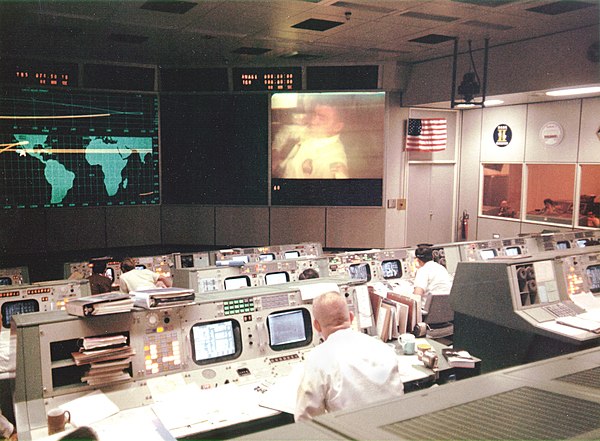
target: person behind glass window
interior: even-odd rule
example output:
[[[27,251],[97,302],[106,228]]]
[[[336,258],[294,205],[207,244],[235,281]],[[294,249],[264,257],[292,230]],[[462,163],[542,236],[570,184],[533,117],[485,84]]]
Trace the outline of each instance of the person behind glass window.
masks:
[[[504,200],[502,200],[500,204],[498,212],[498,216],[505,217],[509,217],[514,218],[516,214],[514,210],[509,206],[508,201]]]
[[[589,228],[590,227],[600,228],[600,218],[598,218],[594,212],[590,211],[587,213],[586,224]]]
[[[119,279],[120,289],[121,292],[127,293],[134,291],[152,288],[169,287],[173,286],[170,278],[145,268],[141,269],[136,269],[136,262],[131,258],[125,258],[121,264],[122,273]]]
[[[413,282],[414,288],[414,294],[422,296],[432,294],[449,294],[452,286],[452,278],[445,267],[433,261],[433,251],[431,247],[427,246],[420,246],[415,250],[415,255],[418,268]]]
[[[403,392],[403,385],[398,366],[398,360],[395,350],[380,340],[352,329],[351,324],[354,317],[342,295],[336,292],[328,292],[319,296],[313,300],[313,325],[325,341],[310,352],[304,367],[304,373],[297,394],[296,408],[294,417],[296,421],[309,420],[318,415],[343,409],[360,408],[367,404],[380,400],[401,396]]]
[[[555,203],[552,199],[548,198],[547,198],[543,200],[544,206],[544,207],[541,212],[544,214],[554,214],[557,212]]]
[[[92,266],[92,275],[88,278],[90,285],[91,294],[93,295],[105,293],[110,292],[112,288],[112,279],[106,276],[105,273],[107,265],[105,261],[100,260],[96,260],[91,262]]]

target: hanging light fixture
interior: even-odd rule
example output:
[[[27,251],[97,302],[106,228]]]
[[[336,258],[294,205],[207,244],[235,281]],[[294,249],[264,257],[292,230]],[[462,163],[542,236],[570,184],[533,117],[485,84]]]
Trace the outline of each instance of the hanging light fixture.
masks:
[[[457,64],[458,56],[458,38],[455,38],[454,43],[453,68],[452,79],[451,108],[462,108],[485,107],[485,102],[487,83],[487,73],[488,57],[489,39],[485,39],[483,76],[483,85],[480,79],[473,58],[472,44],[471,40],[468,41],[470,62],[470,70],[464,74],[460,86],[456,87]],[[476,102],[475,97],[479,96],[481,91],[481,99]],[[456,99],[456,91],[460,95],[462,99]]]

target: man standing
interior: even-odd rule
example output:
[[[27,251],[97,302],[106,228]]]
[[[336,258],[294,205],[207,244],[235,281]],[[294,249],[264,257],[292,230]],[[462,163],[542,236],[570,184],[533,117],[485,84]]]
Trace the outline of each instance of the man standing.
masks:
[[[343,409],[356,408],[375,401],[401,396],[403,392],[403,386],[398,367],[398,360],[394,350],[380,340],[351,329],[351,323],[354,317],[352,312],[348,310],[344,297],[336,292],[328,292],[314,299],[313,304],[314,327],[322,336],[325,341],[311,351],[305,365],[305,371],[298,391],[295,414],[295,421],[307,420],[324,413]]]

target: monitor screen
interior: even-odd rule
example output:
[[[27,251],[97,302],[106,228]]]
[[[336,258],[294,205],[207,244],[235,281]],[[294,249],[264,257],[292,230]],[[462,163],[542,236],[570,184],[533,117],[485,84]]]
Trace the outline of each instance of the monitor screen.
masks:
[[[382,270],[384,279],[397,278],[402,277],[402,273],[401,264],[399,260],[389,260],[387,261],[382,261]]]
[[[600,292],[600,263],[595,265],[591,265],[586,268],[586,273],[588,280],[589,285],[589,289],[592,293],[596,293]]]
[[[238,289],[251,286],[251,282],[249,277],[245,275],[240,275],[242,276],[237,276],[229,277],[224,280],[224,286],[225,290]]]
[[[586,247],[588,244],[588,239],[578,239],[576,242],[577,246],[580,247]]]
[[[290,278],[288,273],[284,271],[280,272],[268,273],[265,276],[265,281],[266,285],[280,284],[289,282]]]
[[[276,351],[306,346],[312,342],[312,326],[310,313],[304,308],[302,308],[269,314],[267,318],[267,326],[269,334],[269,343],[271,348]]]
[[[0,309],[1,314],[2,318],[2,326],[5,328],[10,328],[10,321],[13,315],[34,312],[39,312],[39,304],[37,300],[33,299],[23,300],[11,301],[3,303]]]
[[[275,255],[272,253],[267,253],[263,254],[260,254],[259,259],[261,261],[271,261],[275,260]]]
[[[496,257],[496,251],[493,249],[487,249],[483,250],[480,250],[481,259],[486,260]]]
[[[236,320],[230,319],[206,323],[197,323],[191,327],[190,337],[192,348],[192,358],[196,364],[202,365],[236,359],[241,355],[242,350],[240,326]]]
[[[115,280],[115,272],[114,268],[107,267],[104,273],[105,276],[111,279],[112,282],[116,281]]]
[[[12,281],[11,277],[0,277],[0,285],[12,285]]]
[[[382,190],[385,135],[385,92],[314,92],[292,93],[273,93],[271,97],[271,196],[273,205],[353,205],[380,206],[382,201]]]
[[[570,247],[570,243],[567,241],[559,241],[556,246],[558,250],[559,249],[569,249]]]
[[[193,268],[194,266],[194,262],[193,255],[182,255],[180,256],[181,266],[183,268]]]
[[[300,253],[301,252],[293,250],[295,251],[287,251],[284,253],[284,257],[285,259],[298,258],[300,257]]]
[[[514,256],[519,255],[521,254],[521,250],[520,247],[507,247],[505,250],[507,256]]]
[[[135,264],[135,269],[138,270],[146,269],[146,265],[142,264],[137,264],[136,266]]]
[[[371,273],[369,264],[365,263],[361,263],[359,264],[351,264],[349,267],[349,273],[351,278],[353,279],[369,281],[371,280]]]

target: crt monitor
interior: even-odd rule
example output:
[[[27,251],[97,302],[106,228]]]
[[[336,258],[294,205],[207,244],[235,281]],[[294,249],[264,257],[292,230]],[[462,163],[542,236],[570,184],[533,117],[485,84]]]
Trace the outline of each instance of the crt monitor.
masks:
[[[282,272],[277,272],[267,273],[265,276],[265,281],[266,285],[280,284],[289,282],[290,278],[288,273],[284,271],[280,271]]]
[[[284,252],[284,258],[286,259],[299,258],[300,256],[300,252],[295,250],[291,251],[288,251]]]
[[[560,250],[564,249],[568,249],[571,247],[569,242],[567,241],[558,241],[556,245],[556,248]]]
[[[304,308],[298,308],[279,312],[271,313],[267,318],[267,325],[269,336],[269,344],[272,350],[278,351],[302,347],[309,345],[312,341],[312,325],[311,316],[308,310]]]
[[[5,328],[10,328],[10,321],[13,315],[34,312],[39,312],[39,304],[37,300],[33,299],[25,299],[27,300],[8,301],[3,303],[0,309],[0,311],[2,318],[2,326]]]
[[[0,277],[0,285],[12,285],[12,281],[11,277],[6,277],[6,276],[4,277]]]
[[[482,249],[480,252],[481,257],[483,260],[487,260],[495,257],[496,255],[496,251],[493,249]]]
[[[401,264],[399,260],[388,260],[386,261],[382,261],[381,266],[382,264],[382,271],[384,279],[398,278],[402,277],[402,273]]]
[[[180,256],[181,266],[183,268],[194,268],[194,264],[193,255],[191,254],[182,255]]]
[[[353,279],[369,281],[371,280],[371,272],[370,267],[368,263],[360,263],[358,264],[351,264],[349,267],[349,273],[351,278]]]
[[[192,358],[195,363],[199,365],[204,365],[236,359],[241,355],[242,349],[240,325],[236,320],[230,319],[201,323],[197,323],[192,326],[190,332],[190,338],[192,349]]]
[[[600,292],[600,264],[594,264],[596,265],[591,265],[586,268],[586,273],[589,285],[589,288],[592,293],[596,293]]]
[[[251,283],[250,278],[246,275],[242,275],[238,276],[227,277],[224,281],[224,286],[225,290],[239,289],[241,288],[250,287]]]
[[[506,255],[509,256],[514,256],[519,255],[521,254],[521,250],[520,247],[515,246],[513,247],[507,247],[505,250]]]
[[[273,253],[265,253],[259,255],[259,260],[262,261],[271,261],[275,260],[275,254]]]
[[[115,282],[115,272],[114,268],[107,267],[104,273],[105,276],[111,279],[112,282]]]
[[[588,239],[578,239],[576,242],[577,247],[586,247],[588,244]]]

